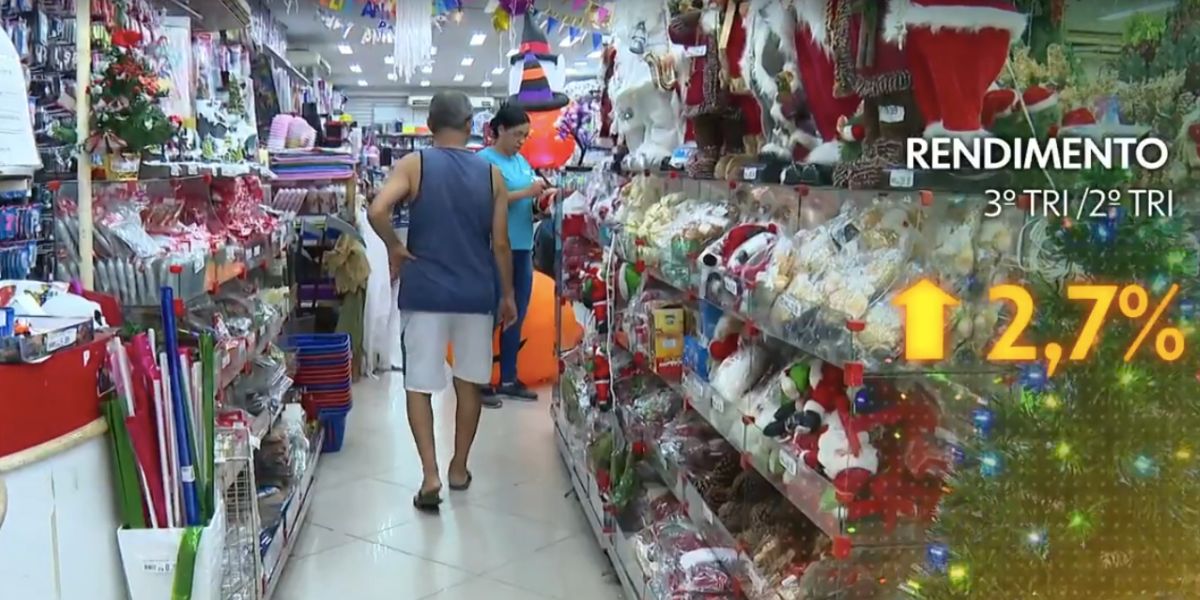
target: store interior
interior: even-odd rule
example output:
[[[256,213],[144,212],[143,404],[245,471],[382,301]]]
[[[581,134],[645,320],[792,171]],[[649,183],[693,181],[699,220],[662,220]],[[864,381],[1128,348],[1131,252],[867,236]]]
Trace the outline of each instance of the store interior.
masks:
[[[948,600],[1200,598],[1198,375],[1188,361],[1200,317],[1200,219],[1193,202],[1200,173],[1200,0],[0,0],[0,291],[0,597],[36,600],[461,600]],[[441,149],[428,125],[433,98],[460,93],[471,103],[470,152],[496,144],[490,122],[503,105],[520,107],[530,126],[518,157],[547,188],[519,218],[534,220],[532,289],[520,328],[516,375],[538,398],[509,398],[484,411],[470,459],[470,489],[442,489],[438,511],[417,508],[423,472],[405,404],[404,318],[388,260],[414,224],[402,200],[384,237],[368,209],[385,201],[399,160]],[[1162,168],[920,170],[906,162],[906,142],[917,137],[1042,142],[1160,139],[1170,151]],[[433,396],[435,442],[443,471],[456,447],[454,387]],[[499,332],[492,385],[502,383]]]

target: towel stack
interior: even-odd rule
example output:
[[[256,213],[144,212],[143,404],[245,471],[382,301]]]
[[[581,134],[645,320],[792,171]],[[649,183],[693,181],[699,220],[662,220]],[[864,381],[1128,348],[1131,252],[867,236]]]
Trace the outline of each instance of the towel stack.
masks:
[[[271,153],[271,169],[275,173],[277,181],[345,180],[354,177],[355,157],[349,153],[327,150],[316,149],[304,151],[287,151]]]

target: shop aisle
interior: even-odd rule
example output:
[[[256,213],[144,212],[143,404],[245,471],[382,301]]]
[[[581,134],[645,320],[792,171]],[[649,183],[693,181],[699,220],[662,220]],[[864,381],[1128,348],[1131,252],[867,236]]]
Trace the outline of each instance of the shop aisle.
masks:
[[[407,424],[402,397],[402,374],[357,383],[344,449],[320,458],[316,495],[307,524],[276,595],[276,600],[328,600],[335,597],[359,600],[474,600],[482,597],[494,600],[619,600],[621,591],[575,500],[566,495],[571,486],[556,451],[546,397],[536,404],[508,403],[500,410],[485,410],[470,465],[476,478],[469,492],[443,492],[447,500],[439,516],[419,515],[410,503],[420,480],[420,468]],[[444,470],[452,443],[454,399],[450,392],[435,399],[439,455]]]

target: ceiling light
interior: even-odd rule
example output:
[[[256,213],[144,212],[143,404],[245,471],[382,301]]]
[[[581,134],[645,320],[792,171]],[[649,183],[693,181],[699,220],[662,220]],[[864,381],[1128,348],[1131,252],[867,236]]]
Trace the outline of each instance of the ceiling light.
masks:
[[[340,44],[336,47],[340,53],[344,55],[348,55],[353,54],[353,48],[346,44]]]
[[[438,52],[438,48],[436,46],[432,46],[430,50],[430,55],[432,56],[436,56]]]
[[[491,73],[495,75],[503,74],[502,73],[506,70],[502,67],[497,67],[493,69],[492,69]]]
[[[357,85],[361,87],[365,87],[368,86],[368,82],[365,80],[358,80]]]
[[[427,65],[421,68],[421,72],[424,74],[429,74],[433,72],[433,68],[431,65]]]
[[[398,76],[396,73],[392,72],[393,73],[388,73],[387,76],[388,80],[392,81],[396,81],[398,80]]]
[[[1153,2],[1137,8],[1128,9],[1117,11],[1098,17],[1098,21],[1118,21],[1127,19],[1139,14],[1158,12],[1167,10],[1176,6],[1177,1],[1165,1],[1161,2]]]
[[[469,44],[471,46],[480,46],[484,44],[487,37],[486,33],[476,33],[471,37]]]
[[[587,58],[593,59],[597,59],[601,58],[602,54],[602,51],[598,49],[599,50],[595,50],[587,55]]]
[[[428,80],[423,80],[419,83],[421,87],[429,87],[432,83]]]
[[[482,82],[481,87],[486,88],[492,87],[494,83],[489,80],[487,81]]]
[[[474,61],[473,57],[468,56],[464,57],[460,63],[460,65],[465,67],[469,67],[473,65]]]
[[[393,55],[387,55],[384,59],[385,64],[392,65],[394,64],[395,60]]]
[[[507,54],[507,56],[511,58],[512,57],[517,55],[519,50],[515,49],[511,49]]]
[[[568,48],[574,45],[574,40],[569,36],[563,38],[559,45],[563,48]]]
[[[352,64],[349,68],[351,72],[356,73],[362,73],[362,68],[361,66],[357,64]]]
[[[587,67],[591,64],[587,61],[580,60],[582,61],[577,61],[573,64],[578,67]]]
[[[455,75],[453,79],[455,82],[459,82],[463,81],[466,77],[462,74],[460,73]]]

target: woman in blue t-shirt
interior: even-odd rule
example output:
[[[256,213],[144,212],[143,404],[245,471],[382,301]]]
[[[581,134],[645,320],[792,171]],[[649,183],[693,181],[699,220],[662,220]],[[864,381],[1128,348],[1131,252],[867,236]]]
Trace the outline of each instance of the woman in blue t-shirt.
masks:
[[[501,106],[490,123],[493,144],[478,153],[498,168],[502,173],[508,192],[508,225],[513,261],[513,284],[518,313],[517,323],[500,334],[500,387],[489,391],[492,398],[501,396],[516,400],[536,401],[538,395],[524,386],[517,378],[517,357],[521,347],[521,328],[530,303],[533,277],[532,253],[533,245],[533,210],[535,201],[552,190],[519,152],[529,134],[531,121],[524,110],[510,103]]]

